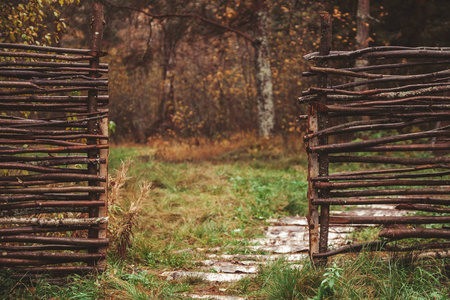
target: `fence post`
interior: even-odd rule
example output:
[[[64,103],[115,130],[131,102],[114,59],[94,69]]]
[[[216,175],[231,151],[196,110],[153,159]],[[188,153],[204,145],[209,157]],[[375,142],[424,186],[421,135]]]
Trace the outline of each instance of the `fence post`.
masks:
[[[91,31],[92,43],[91,48],[93,57],[90,61],[90,78],[98,78],[99,76],[100,57],[102,53],[103,25],[104,24],[103,9],[103,4],[96,2],[93,5],[93,11],[91,24],[92,32]],[[107,217],[106,198],[107,192],[102,194],[94,193],[90,193],[90,200],[103,200],[105,204],[102,206],[90,209],[89,214],[91,218],[102,217]],[[107,126],[107,119],[102,119],[101,121],[93,120],[88,121],[88,134],[108,135],[107,129],[105,134],[105,121]],[[98,113],[98,93],[95,89],[88,92],[88,113]],[[88,234],[89,238],[106,238],[107,222],[94,229],[90,229]],[[97,167],[97,164],[88,164],[88,174],[107,176],[107,167],[106,163]],[[106,257],[107,247],[103,246],[92,250],[92,252],[103,254],[104,258],[94,264],[100,270],[104,270],[106,266]],[[106,159],[108,154],[107,150],[99,153],[98,149],[88,151],[88,158],[93,159],[98,157]],[[95,138],[89,138],[87,141],[88,144],[97,144],[98,140]],[[100,185],[99,183],[88,181],[90,186]],[[107,189],[107,184],[101,184]]]
[[[319,205],[313,204],[313,201],[323,195],[314,186],[309,178],[328,175],[328,166],[329,162],[327,154],[308,153],[308,160],[309,164],[308,171],[308,179],[309,185],[308,192],[309,210],[308,219],[309,227],[310,255],[312,260],[314,253],[327,252],[329,221],[329,204],[320,205],[320,216],[319,213]],[[319,49],[319,55],[328,55],[331,47],[331,19],[329,13],[323,11],[320,15],[321,19],[321,41]],[[326,112],[318,112],[315,107],[311,104],[309,114],[309,132],[313,133],[325,128],[328,126],[328,117]],[[316,137],[309,140],[309,149],[319,145],[325,145],[328,141],[327,137]],[[327,76],[324,72],[318,75],[318,88],[327,88]],[[322,104],[326,104],[327,97],[325,93],[321,93],[318,97],[317,101]],[[322,61],[318,63],[320,67],[326,67],[328,62]]]

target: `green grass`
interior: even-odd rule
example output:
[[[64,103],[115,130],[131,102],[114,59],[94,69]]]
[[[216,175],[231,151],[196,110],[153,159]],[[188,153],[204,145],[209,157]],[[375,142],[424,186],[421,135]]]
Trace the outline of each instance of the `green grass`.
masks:
[[[128,173],[129,179],[125,185],[123,194],[125,206],[132,202],[136,197],[136,191],[143,182],[153,182],[155,187],[144,202],[136,230],[133,250],[137,260],[146,260],[146,255],[141,256],[138,252],[152,252],[159,253],[170,247],[174,250],[199,247],[225,247],[229,245],[236,245],[236,240],[242,241],[241,246],[248,239],[259,235],[265,219],[284,215],[297,214],[304,215],[307,211],[306,191],[307,185],[304,165],[293,164],[287,159],[267,162],[263,160],[227,161],[210,161],[171,163],[151,159],[151,149],[118,147],[111,149],[110,166],[112,174],[120,165],[121,161],[131,161]],[[144,163],[141,157],[150,157]]]
[[[255,146],[242,147],[229,152],[225,151],[206,160],[186,159],[180,161],[151,147],[134,147],[120,146],[112,147],[109,160],[110,172],[114,177],[122,162],[129,162],[128,179],[123,186],[114,214],[118,218],[123,217],[139,197],[141,186],[148,182],[152,182],[152,189],[143,199],[134,227],[127,259],[119,259],[114,248],[108,253],[108,271],[97,277],[71,277],[71,284],[60,286],[48,285],[44,280],[28,285],[9,279],[8,274],[0,275],[0,298],[11,299],[182,299],[182,294],[201,289],[207,289],[208,285],[197,278],[188,278],[179,282],[169,282],[159,276],[165,270],[194,270],[198,267],[196,262],[204,258],[197,248],[209,248],[220,247],[222,253],[235,254],[248,254],[251,239],[261,236],[266,219],[289,215],[305,215],[308,207],[306,198],[307,186],[305,158],[298,155],[298,149],[290,153],[281,152],[282,144],[269,149],[265,143]],[[308,261],[300,262],[304,268],[293,268],[288,262],[278,261],[263,266],[257,275],[226,286],[227,294],[246,295],[251,299],[446,299],[449,292],[449,282],[445,267],[446,260],[437,261],[416,262],[409,256],[398,255],[390,257],[376,253],[364,253],[357,256],[345,255],[330,261],[326,268],[315,268]],[[379,228],[368,228],[354,233],[353,237],[360,242],[376,239]],[[189,154],[182,151],[198,151],[188,147],[171,152],[185,157]],[[343,165],[338,167],[347,172],[349,166]]]
[[[50,279],[50,277],[45,277],[31,284],[10,279],[7,274],[3,274],[0,277],[0,298],[3,299],[60,299],[99,299],[105,296],[104,290],[101,283],[103,280],[104,276],[96,278],[87,277],[83,278],[78,276],[70,276],[71,285],[59,286],[53,285],[46,282],[46,279]]]
[[[233,285],[233,291],[251,297],[251,299],[285,300],[302,299],[402,299],[447,299],[450,292],[449,282],[443,261],[423,262],[415,261],[411,255],[396,255],[389,257],[376,252],[368,253],[364,252],[355,257],[337,258],[331,262],[324,268],[317,268],[311,265],[309,261],[302,262],[303,268],[296,268],[282,260],[274,262],[262,267],[256,278],[245,279]]]

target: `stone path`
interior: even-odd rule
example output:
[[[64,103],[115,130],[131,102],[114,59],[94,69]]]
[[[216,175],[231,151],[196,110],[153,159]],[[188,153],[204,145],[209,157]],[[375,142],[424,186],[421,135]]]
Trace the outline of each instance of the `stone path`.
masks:
[[[212,283],[227,283],[240,280],[246,277],[255,276],[259,269],[259,265],[282,258],[286,261],[295,263],[306,259],[309,245],[308,234],[307,221],[305,217],[282,217],[284,218],[267,220],[270,225],[264,227],[265,237],[251,240],[248,242],[253,246],[248,246],[247,249],[256,253],[265,252],[270,254],[265,255],[259,254],[248,254],[244,255],[240,254],[232,255],[220,254],[220,249],[211,249],[218,253],[211,254],[209,249],[198,249],[198,251],[204,252],[207,259],[199,262],[200,267],[193,271],[169,271],[159,274],[169,280],[179,280],[186,277],[197,277]],[[396,210],[394,205],[369,205],[371,206],[361,207],[347,211],[338,211],[332,212],[333,215],[348,216],[362,216],[366,215],[377,216],[395,216],[404,215],[408,212]],[[329,236],[329,244],[330,248],[336,248],[348,244],[351,240],[351,234],[356,228],[364,226],[336,226],[330,227]],[[246,298],[231,296],[203,294],[186,294],[186,299],[222,299],[237,300]],[[301,265],[295,265],[294,266],[301,267]]]

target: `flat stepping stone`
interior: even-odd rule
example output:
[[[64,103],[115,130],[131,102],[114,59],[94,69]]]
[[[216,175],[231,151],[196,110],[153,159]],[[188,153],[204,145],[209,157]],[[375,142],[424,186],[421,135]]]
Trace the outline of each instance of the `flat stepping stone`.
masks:
[[[306,251],[309,249],[309,232],[307,227],[291,225],[281,225],[277,226],[269,226],[265,227],[265,231],[266,237],[249,240],[249,244],[254,244],[246,247],[251,251],[262,251],[281,254],[296,253]],[[333,226],[329,228],[329,237],[330,245],[336,245],[345,244],[348,239],[347,234],[355,230],[355,227],[347,226]],[[215,253],[223,251],[223,249],[219,247],[213,248],[197,248],[197,252]],[[299,218],[295,217],[294,223]]]
[[[254,246],[256,246],[262,245],[263,246],[269,246],[267,245],[274,246],[303,246],[308,243],[308,239],[306,241],[304,237],[302,237],[298,239],[271,239],[261,238],[250,240],[251,245],[252,244],[258,244]],[[249,247],[253,247],[253,246],[249,246]]]
[[[266,245],[252,246],[248,246],[247,248],[252,251],[261,251],[273,253],[278,254],[285,254],[303,252],[308,251],[309,245],[307,242],[306,243],[299,245]]]
[[[304,233],[308,233],[308,229],[306,227],[300,226],[268,226],[266,227],[265,228],[265,236],[268,238],[297,238],[302,237]]]
[[[396,210],[396,208],[397,204],[391,205],[393,204],[372,204],[368,205],[361,205],[357,207],[360,208],[366,208],[373,209],[390,210]]]
[[[279,219],[268,219],[267,222],[276,225],[290,225],[307,226],[308,224],[306,217],[283,217]]]
[[[355,232],[355,227],[351,226],[331,226],[329,229],[329,233],[337,233],[344,234],[344,233],[348,234],[353,232],[354,230]]]
[[[349,211],[334,211],[331,213],[332,215],[345,216],[369,216],[376,217],[399,216],[403,216],[407,214],[407,212],[393,209],[376,209],[360,208],[356,208]]]
[[[407,215],[409,211],[404,211],[396,209],[396,205],[382,204],[375,204],[373,205],[369,205],[359,206],[350,210],[342,211],[333,211],[332,213],[333,215],[348,216],[372,216],[376,217],[393,216],[400,216]]]
[[[309,234],[308,227],[300,226],[283,226],[268,226],[263,229],[265,229],[266,237],[271,238],[279,237],[282,238],[289,238],[294,237],[301,236],[305,233]],[[349,233],[354,231],[354,227],[350,226],[332,226],[329,230],[330,232],[341,233]]]
[[[185,271],[166,271],[159,276],[165,277],[170,281],[180,280],[184,278],[190,277],[197,278],[207,281],[212,282],[231,282],[238,281],[242,279],[251,276],[255,276],[252,274],[245,274],[213,273],[205,272]]]
[[[259,269],[259,265],[254,262],[249,263],[236,261],[209,261],[205,261],[202,263],[206,266],[202,267],[206,272],[208,270],[213,270],[219,273],[227,273],[231,274],[235,273],[246,274],[253,274],[257,273]]]
[[[304,232],[306,233],[299,234],[293,237],[283,238],[278,237],[276,238],[260,238],[249,240],[250,244],[255,244],[255,243],[263,245],[301,245],[308,244],[309,236],[309,232]],[[346,239],[349,233],[350,232],[338,233],[334,232],[330,229],[328,237],[329,240],[342,239]]]
[[[346,245],[351,242],[351,239],[347,238],[342,238],[338,239],[329,239],[328,242],[328,246],[334,248],[338,248]]]
[[[248,261],[261,262],[269,261],[273,261],[283,259],[288,262],[294,262],[309,259],[308,253],[299,253],[297,254],[289,254],[283,255],[279,254],[265,255],[254,255],[250,254],[244,255],[238,254],[230,255],[224,254],[220,255],[214,254],[207,254],[206,256],[211,259],[222,260]]]
[[[211,259],[199,261],[199,263],[205,266],[212,266],[218,263],[226,262],[229,263],[244,265],[253,265],[258,264],[262,261],[251,260],[229,259],[225,259],[221,257],[225,256],[229,256],[227,255],[221,255],[219,256],[215,256],[219,258],[220,259]],[[209,256],[213,256],[215,255],[211,255]]]
[[[210,253],[215,252],[215,253],[223,251],[223,248],[219,247],[215,247],[213,248],[196,248],[196,251],[201,252],[208,252]]]

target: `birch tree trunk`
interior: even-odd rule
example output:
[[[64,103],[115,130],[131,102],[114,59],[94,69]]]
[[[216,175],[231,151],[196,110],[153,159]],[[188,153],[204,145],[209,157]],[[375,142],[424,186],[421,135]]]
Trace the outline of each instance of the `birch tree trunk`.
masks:
[[[257,104],[259,133],[261,137],[268,137],[273,133],[275,122],[275,110],[273,98],[273,94],[272,77],[270,65],[270,54],[268,38],[268,19],[267,6],[265,0],[255,0],[254,5],[257,19],[256,24],[254,48],[255,46],[255,77],[257,93]]]
[[[359,49],[368,47],[369,35],[369,23],[368,23],[370,15],[370,0],[358,0],[357,15],[357,38],[356,36],[357,44]]]
[[[356,38],[357,44],[358,49],[362,49],[368,47],[369,37],[369,24],[368,22],[370,14],[370,0],[358,0],[357,9],[357,34]],[[368,65],[368,59],[357,59],[355,62],[355,67],[363,67]],[[366,85],[356,86],[354,90],[359,91],[367,90],[368,86]],[[363,119],[367,120],[371,117],[364,116]],[[359,81],[362,79],[355,79],[355,81]]]
[[[357,11],[357,34],[356,38],[357,44],[358,49],[360,49],[368,47],[369,37],[369,23],[368,23],[370,15],[370,0],[358,0]],[[368,65],[368,59],[357,59],[354,67],[363,67]],[[368,86],[363,86],[356,89],[357,90],[365,90]]]

